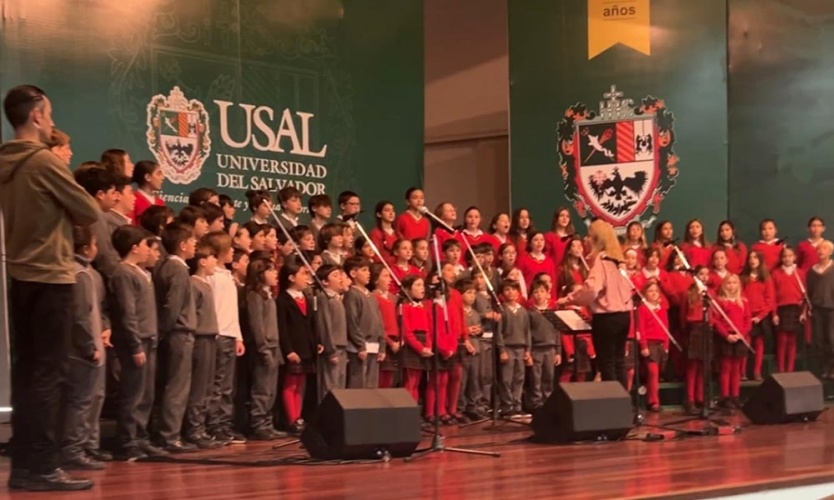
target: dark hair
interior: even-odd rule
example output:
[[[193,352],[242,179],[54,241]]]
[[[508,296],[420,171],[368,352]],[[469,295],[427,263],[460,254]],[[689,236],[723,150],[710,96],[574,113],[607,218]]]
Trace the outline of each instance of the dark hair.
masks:
[[[260,224],[254,221],[250,220],[239,227],[248,231],[250,238],[254,238],[257,233],[261,232],[265,232],[270,226],[266,224]]]
[[[207,223],[210,224],[219,219],[224,219],[224,214],[223,209],[219,205],[209,202],[204,202],[200,208],[202,208],[204,212],[205,218]]]
[[[469,290],[475,290],[476,288],[475,283],[473,279],[464,278],[459,280],[455,284],[455,288],[462,294]]]
[[[257,250],[249,253],[250,262],[256,260],[267,260],[274,263],[274,256],[271,251],[265,250]]]
[[[535,279],[534,277],[534,279],[530,286],[529,291],[529,292],[532,297],[533,292],[539,288],[543,288],[549,291],[549,289],[548,285],[544,280],[540,279]],[[545,273],[541,273],[545,275],[547,274]]]
[[[358,194],[352,191],[347,190],[340,193],[338,197],[338,203],[340,206],[345,204],[351,199],[349,198],[355,197],[359,198]]]
[[[313,234],[312,230],[309,226],[305,225],[298,225],[288,230],[290,236],[296,243],[300,241],[306,234]]]
[[[166,206],[153,205],[149,207],[140,215],[139,220],[140,226],[147,230],[156,236],[160,236],[164,228],[168,222],[168,218],[173,216],[173,211]]]
[[[244,256],[248,256],[249,254],[245,251],[241,249],[237,248],[235,248],[233,254],[232,263],[236,263],[240,261],[240,259]]]
[[[218,196],[218,193],[214,190],[210,188],[204,187],[200,187],[190,192],[188,200],[188,205],[196,207],[201,207],[208,202],[210,198],[214,196]]]
[[[42,89],[32,85],[19,85],[9,90],[6,95],[3,102],[4,113],[7,119],[14,129],[19,128],[28,122],[30,115],[35,108],[43,105],[46,95]]]
[[[496,231],[495,226],[502,215],[503,216],[507,216],[508,220],[510,218],[508,214],[504,212],[500,212],[496,214],[495,214],[492,218],[489,225],[488,232],[491,234],[496,234]],[[509,230],[508,233],[509,235]]]
[[[332,203],[331,199],[328,195],[324,194],[318,194],[310,197],[308,201],[308,210],[312,215],[316,208],[323,207],[332,207]]]
[[[292,186],[286,186],[278,190],[278,199],[282,205],[288,201],[293,198],[301,198],[301,193],[296,187]]]
[[[370,283],[369,281],[368,289],[372,291],[376,289],[376,284],[383,271],[387,269],[384,264],[377,262],[371,264],[370,269]]]
[[[74,250],[77,254],[84,249],[83,248],[91,245],[94,237],[90,224],[85,226],[73,226],[72,231]]]
[[[106,192],[110,189],[116,187],[117,181],[117,176],[111,171],[101,167],[90,167],[92,168],[81,169],[77,170],[74,175],[76,181],[86,192],[95,197],[98,192]]]
[[[757,269],[755,271],[757,274],[760,281],[764,282],[770,280],[770,273],[761,253],[755,250],[751,250],[748,254],[744,264],[742,272],[740,274],[742,284],[746,286],[749,282],[753,269],[749,266],[750,258],[754,256],[758,259],[759,264]]]
[[[175,222],[166,225],[162,231],[161,235],[162,245],[168,254],[175,255],[180,255],[180,245],[193,237],[193,232],[188,228]]]
[[[334,237],[343,235],[344,229],[344,224],[338,223],[327,223],[319,230],[319,237],[318,246],[323,249],[327,249],[330,242]]]
[[[476,244],[472,247],[473,253],[477,255],[486,255],[494,253],[494,248],[492,244],[485,242]]]
[[[521,292],[521,288],[519,282],[511,279],[507,279],[502,282],[501,286],[501,290],[502,294],[506,289],[512,289]]]
[[[417,280],[424,280],[423,276],[411,274],[407,276],[401,281],[402,289],[410,292],[412,287]]]
[[[268,191],[262,190],[248,190],[245,194],[248,204],[248,208],[251,213],[255,213],[257,210],[263,203],[268,201],[271,202],[271,196]]]
[[[726,244],[728,243],[732,245],[736,245],[736,230],[734,224],[729,220],[724,220],[719,223],[716,235],[716,244]],[[732,240],[726,241],[721,238],[721,229],[724,225],[728,225],[732,229],[733,233]]]
[[[644,257],[647,262],[652,255],[656,254],[658,258],[658,260],[662,259],[662,254],[659,248],[652,246],[648,247],[643,250]]]
[[[128,155],[127,151],[120,149],[108,149],[101,153],[100,161],[104,166],[114,172],[123,176],[127,175],[126,168],[126,164],[125,159]]]
[[[350,276],[351,271],[363,268],[371,268],[371,261],[362,257],[358,256],[353,256],[346,259],[344,263],[344,271]]]
[[[354,252],[357,254],[361,254],[361,252],[364,246],[369,243],[369,239],[368,241],[364,236],[360,236],[360,237],[355,239],[354,244]]]
[[[114,250],[115,250],[121,259],[129,254],[134,246],[139,245],[142,241],[152,237],[145,229],[128,224],[117,228],[113,233],[111,239]]]
[[[463,222],[464,228],[466,225],[466,218],[469,213],[473,211],[478,211],[479,215],[481,215],[480,210],[477,206],[469,206],[464,212]]]
[[[776,229],[776,223],[774,219],[770,218],[765,218],[760,221],[759,226],[759,231],[763,230],[764,225],[768,223],[772,223]]]
[[[382,229],[381,223],[381,219],[380,215],[387,205],[391,205],[393,207],[393,203],[387,200],[380,200],[375,206],[374,211],[374,215],[376,223],[377,228]]]
[[[70,145],[71,140],[68,134],[54,127],[48,144],[48,147],[52,148]]]
[[[329,277],[331,273],[342,270],[339,266],[330,264],[323,264],[316,272],[316,278],[323,283],[329,280]]]
[[[131,184],[131,179],[124,175],[116,174],[115,179],[115,188],[118,193],[123,193],[125,188]]]
[[[583,280],[587,277],[588,271],[579,259],[570,254],[570,249],[575,241],[583,242],[578,235],[574,234],[569,239],[561,262],[557,270],[557,282],[562,285],[559,291],[568,290],[568,292],[573,285],[577,284],[573,273],[574,269],[574,265],[578,266],[579,273]]]
[[[191,274],[196,274],[199,269],[199,262],[212,256],[216,256],[213,246],[204,238],[203,238],[198,241],[196,245],[194,257],[187,262]]]
[[[422,191],[422,189],[421,188],[412,186],[407,189],[405,193],[405,199],[406,201],[410,200],[410,196],[415,192],[418,191]]]
[[[266,298],[268,293],[264,289],[265,284],[264,273],[274,268],[272,261],[263,259],[251,259],[247,271],[244,291],[251,292],[255,292]]]
[[[541,235],[543,239],[545,238],[544,233],[543,233],[539,231],[528,232],[527,245],[526,249],[528,253],[533,251],[532,250],[532,244],[533,240],[536,236]]]
[[[661,237],[662,228],[667,224],[672,225],[671,221],[667,220],[663,220],[658,223],[655,227],[653,239],[653,243],[664,243],[661,241],[662,235]]]
[[[811,224],[816,221],[820,222],[823,225],[825,225],[824,221],[821,217],[817,216],[812,216],[808,221],[807,225],[808,225],[809,228]]]
[[[222,208],[228,206],[234,208],[234,202],[230,196],[226,194],[219,194],[218,196],[219,206]]]
[[[200,207],[188,205],[182,208],[176,219],[177,223],[183,224],[194,227],[198,219],[203,219],[207,221],[207,216],[205,210]]]
[[[443,253],[454,247],[461,248],[461,244],[458,240],[453,238],[449,238],[443,242],[442,249]]]
[[[529,210],[523,207],[520,207],[513,212],[511,219],[511,223],[510,227],[509,234],[512,238],[519,238],[522,234],[522,230],[519,225],[522,212],[527,212],[530,223],[528,227],[524,232],[525,235],[535,230],[533,224],[532,217],[531,219]]]
[[[557,226],[560,213],[567,210],[569,217],[569,222],[565,229],[566,235],[571,235],[576,234],[576,230],[570,218],[570,210],[566,207],[558,207],[554,212],[551,223],[551,231],[554,232],[559,228]]]
[[[143,160],[135,163],[132,179],[133,183],[140,187],[146,184],[145,176],[151,174],[161,167],[157,162],[149,160]]]
[[[684,237],[684,241],[691,243],[690,236],[690,229],[693,224],[697,223],[701,225],[702,229],[701,235],[698,240],[702,248],[708,247],[708,243],[705,235],[706,231],[704,225],[699,219],[695,218],[689,221],[686,226],[685,231]]]
[[[299,259],[290,257],[285,260],[279,271],[279,288],[284,291],[289,290],[292,284],[289,277],[295,276],[303,269],[305,268]]]

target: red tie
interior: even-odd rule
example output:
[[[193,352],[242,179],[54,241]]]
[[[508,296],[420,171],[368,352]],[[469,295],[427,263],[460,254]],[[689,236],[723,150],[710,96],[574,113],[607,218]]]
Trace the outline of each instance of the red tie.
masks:
[[[305,297],[302,295],[294,299],[302,313],[302,314],[306,316],[307,312],[307,306]]]

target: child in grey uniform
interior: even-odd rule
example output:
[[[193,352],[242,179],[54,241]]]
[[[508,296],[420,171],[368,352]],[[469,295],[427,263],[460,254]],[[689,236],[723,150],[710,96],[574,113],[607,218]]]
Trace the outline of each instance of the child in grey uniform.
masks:
[[[502,294],[505,300],[500,330],[496,336],[496,347],[500,352],[501,372],[501,379],[500,392],[502,416],[506,418],[521,417],[530,417],[521,411],[522,397],[525,375],[525,366],[530,366],[532,362],[531,353],[531,334],[529,314],[519,302],[521,291],[519,284],[513,280],[506,280],[502,285]]]
[[[528,397],[528,407],[533,409],[541,407],[553,391],[555,375],[555,367],[561,363],[561,341],[559,334],[551,322],[543,315],[543,311],[547,311],[550,307],[552,301],[549,287],[545,281],[536,280],[531,287],[532,304],[528,311],[530,320],[532,347],[531,351],[532,365],[529,370]]]
[[[319,402],[331,389],[345,389],[347,381],[347,345],[348,341],[346,311],[343,302],[343,295],[348,289],[350,283],[341,268],[335,265],[325,264],[317,270],[317,278],[326,287],[317,294],[316,328],[319,339],[319,344],[323,346],[323,351],[320,358],[319,383]]]

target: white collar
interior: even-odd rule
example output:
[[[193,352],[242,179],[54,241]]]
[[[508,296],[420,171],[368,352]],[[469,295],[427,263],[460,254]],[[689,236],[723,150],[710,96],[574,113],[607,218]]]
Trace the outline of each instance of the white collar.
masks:
[[[125,221],[126,225],[132,222],[130,218],[114,209],[111,209],[110,212],[111,213],[115,215]]]
[[[369,297],[370,293],[367,289],[368,288],[357,286],[359,285],[351,285],[352,288],[358,291],[364,295]]]
[[[477,231],[469,231],[468,229],[464,229],[461,231],[465,234],[466,234],[475,238],[479,238],[483,235],[483,231],[480,229],[475,230]]]
[[[726,268],[722,271],[716,270],[712,271],[716,273],[715,274],[722,278],[726,277],[729,272]]]
[[[176,261],[180,263],[185,267],[188,268],[188,264],[186,263],[184,259],[177,255],[169,255],[168,259]]]
[[[759,243],[770,246],[777,244],[778,239],[774,239],[768,242],[769,241],[761,240],[760,238]]]
[[[297,226],[299,218],[291,216],[285,212],[281,212],[281,214],[280,214],[283,218],[291,223],[295,226]]]
[[[795,264],[790,266],[786,266],[782,265],[781,268],[786,274],[790,275],[794,274],[792,273],[796,270],[796,266]]]
[[[265,219],[261,219],[256,216],[254,216],[250,219],[254,222],[258,224],[263,225],[267,224],[269,222]]]
[[[287,289],[286,291],[291,298],[296,299],[302,298],[304,297],[304,293],[300,291],[292,289]]]
[[[642,270],[643,275],[648,278],[657,277],[659,277],[660,271],[659,267],[653,271],[649,271],[648,269],[644,268]]]
[[[821,266],[819,263],[814,265],[813,268],[817,273],[821,274],[828,270],[831,266],[834,261],[830,260],[829,260],[827,264],[825,266]]]
[[[209,285],[210,285],[210,283],[208,279],[204,277],[201,276],[195,275],[190,276],[194,279],[201,281],[206,284]]]
[[[156,195],[152,194],[145,193],[142,189],[138,189],[134,192],[139,194],[148,201],[152,204],[155,204],[157,199]]]

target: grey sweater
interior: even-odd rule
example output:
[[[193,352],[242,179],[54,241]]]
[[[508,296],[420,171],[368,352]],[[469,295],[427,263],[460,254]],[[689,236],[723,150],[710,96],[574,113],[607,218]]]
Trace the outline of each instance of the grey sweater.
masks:
[[[169,256],[163,263],[156,268],[153,278],[156,292],[157,308],[159,319],[159,330],[161,335],[177,332],[194,333],[197,326],[197,317],[187,264],[173,256]]]
[[[370,292],[352,286],[344,297],[344,307],[346,312],[348,340],[347,350],[353,353],[366,351],[365,342],[378,342],[384,347],[385,337],[384,327],[378,303]]]
[[[329,356],[336,352],[336,350],[342,350],[346,348],[348,343],[348,336],[346,311],[341,297],[333,292],[327,291],[317,293],[316,329],[319,339],[319,341],[324,348],[323,354]]]
[[[109,280],[119,263],[120,259],[112,244],[112,235],[113,231],[109,223],[107,214],[103,212],[99,212],[99,220],[90,226],[91,232],[96,238],[98,252],[93,262],[93,266],[102,274],[105,279]]]
[[[115,346],[122,345],[129,347],[134,354],[141,352],[143,340],[157,337],[157,313],[155,303],[154,289],[150,277],[147,272],[133,265],[123,263],[119,263],[110,279],[110,287],[112,298],[112,339]]]
[[[530,349],[532,344],[530,322],[530,318],[528,313],[520,304],[514,312],[509,306],[506,306],[502,315],[501,326],[496,336],[496,344],[499,348],[510,347],[523,347],[528,350]]]
[[[197,276],[191,276],[191,287],[195,305],[196,315],[196,324],[195,335],[212,336],[218,335],[219,331],[215,307],[211,285],[205,280]]]
[[[279,351],[277,356],[278,364],[282,363],[283,356],[280,352],[276,302],[272,297],[267,297],[257,292],[251,291],[246,294],[246,320],[247,326],[246,330],[256,352],[263,354],[269,349],[276,347]]]
[[[487,335],[487,337],[491,331],[496,336],[501,326],[493,320],[486,317],[487,312],[488,313],[494,312],[492,301],[488,295],[484,293],[478,292],[476,296],[476,300],[474,306],[475,311],[480,315],[482,328]]]
[[[104,352],[102,332],[110,327],[105,305],[106,291],[101,275],[91,267],[89,261],[80,256],[76,256],[76,282],[73,286],[74,304],[75,311],[71,338],[72,342],[69,357],[87,362],[100,367],[104,361],[103,355],[97,363],[92,358],[96,351]]]
[[[552,347],[561,348],[561,339],[559,334],[551,322],[536,308],[532,308],[528,312],[530,318],[531,338],[533,347]]]
[[[807,291],[809,300],[814,307],[829,309],[834,309],[834,264],[821,274],[816,271],[813,267],[807,271]]]

